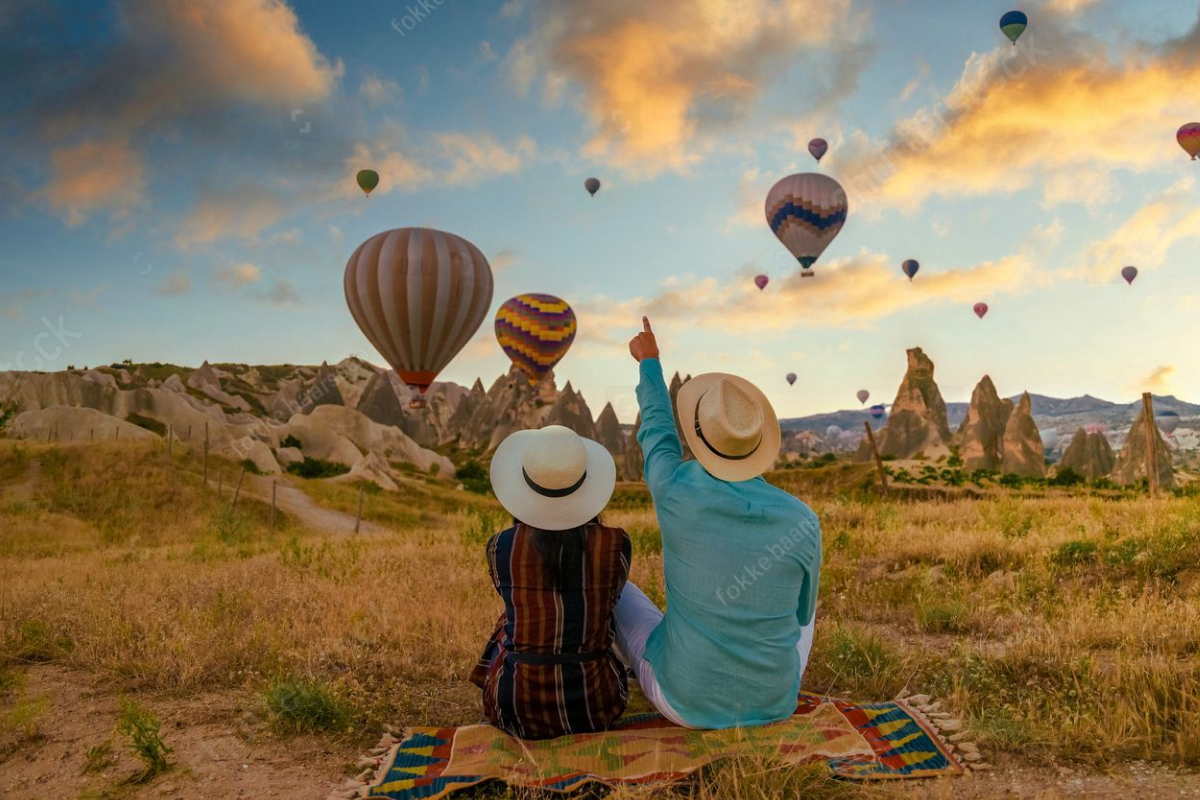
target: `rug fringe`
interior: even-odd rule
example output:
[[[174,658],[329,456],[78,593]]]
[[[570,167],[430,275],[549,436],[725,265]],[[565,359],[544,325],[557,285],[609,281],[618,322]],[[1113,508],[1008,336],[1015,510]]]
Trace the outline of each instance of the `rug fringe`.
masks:
[[[361,772],[328,795],[326,800],[359,800],[366,797],[370,788],[383,780],[391,760],[388,756],[406,739],[411,735],[411,730],[385,725],[383,734],[374,748],[357,760],[356,766],[363,768]]]
[[[971,734],[964,729],[964,724],[961,718],[944,709],[941,699],[936,700],[927,694],[907,695],[907,690],[902,690],[895,700],[925,723],[926,727],[932,730],[952,756],[965,771],[982,771],[992,769],[992,765],[984,761],[984,757],[977,744],[971,741]]]

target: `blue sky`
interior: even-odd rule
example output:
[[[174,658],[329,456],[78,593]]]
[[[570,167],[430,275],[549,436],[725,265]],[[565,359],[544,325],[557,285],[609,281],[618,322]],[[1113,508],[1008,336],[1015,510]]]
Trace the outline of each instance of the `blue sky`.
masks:
[[[127,0],[80,13],[76,4],[11,3],[0,16],[4,39],[0,179],[0,366],[50,369],[122,360],[316,363],[356,353],[381,364],[345,309],[340,277],[356,244],[384,229],[423,224],[463,235],[488,255],[496,275],[495,307],[520,291],[557,293],[578,310],[580,337],[556,373],[582,390],[596,413],[607,399],[630,421],[636,373],[624,345],[645,312],[655,321],[669,372],[735,371],[762,384],[785,417],[855,405],[857,388],[890,402],[912,345],[932,355],[947,399],[965,399],[981,374],[990,373],[1000,391],[1131,399],[1143,388],[1200,398],[1200,371],[1187,355],[1200,333],[1200,192],[1197,169],[1173,140],[1178,125],[1199,118],[1200,39],[1195,4],[1058,0],[1025,4],[1031,27],[1013,48],[995,24],[1009,3],[737,2],[431,2],[420,20],[405,18],[418,4],[245,1],[182,4]],[[815,168],[804,145],[819,134],[832,144],[819,169],[843,182],[849,196],[850,220],[804,282],[762,219],[762,197],[778,177]],[[489,384],[508,364],[492,338],[490,318],[442,377]],[[382,184],[368,200],[352,184],[361,167],[379,168]],[[904,258],[918,258],[923,269],[911,286],[898,270]],[[1117,274],[1129,262],[1143,271],[1131,288]],[[605,182],[594,200],[581,187],[590,174]],[[993,309],[982,323],[970,311],[977,299]],[[762,294],[750,282],[760,270],[773,280]]]

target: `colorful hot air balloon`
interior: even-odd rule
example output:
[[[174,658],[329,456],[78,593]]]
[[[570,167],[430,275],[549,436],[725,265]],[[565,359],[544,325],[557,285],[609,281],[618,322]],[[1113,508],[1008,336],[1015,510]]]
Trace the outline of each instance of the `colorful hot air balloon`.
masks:
[[[860,404],[864,404],[868,400],[870,396],[870,392],[864,389],[860,389],[856,394],[857,399],[860,401]]]
[[[1177,132],[1177,140],[1180,145],[1190,156],[1192,160],[1196,160],[1200,152],[1200,122],[1189,122],[1180,127]]]
[[[881,404],[870,406],[870,413],[872,417],[877,420],[883,418],[886,412],[885,406]]]
[[[903,273],[908,277],[911,283],[913,278],[920,268],[919,262],[913,259],[903,261],[902,268]]]
[[[822,138],[813,138],[808,145],[808,150],[815,160],[819,163],[821,159],[828,149],[828,142]]]
[[[1139,273],[1137,268],[1133,266],[1126,266],[1121,271],[1122,278],[1131,286]]]
[[[585,188],[593,198],[598,191],[599,191],[601,184],[599,180],[593,177],[592,177],[585,180]]]
[[[536,383],[554,368],[569,349],[576,335],[577,323],[575,314],[567,302],[557,297],[545,294],[521,294],[505,302],[498,311],[495,320],[495,331],[498,342],[513,363],[527,375],[531,383]]]
[[[786,376],[786,380],[789,385],[794,385],[797,379],[797,375],[794,373],[788,373]]]
[[[769,282],[769,278],[764,274],[759,274],[754,278],[754,282],[757,287],[760,291],[766,288]]]
[[[770,228],[801,265],[803,278],[813,276],[812,265],[837,235],[847,219],[848,207],[845,191],[838,182],[827,176],[816,173],[801,173],[788,176],[777,182],[768,193],[765,206],[766,218]]]
[[[356,178],[357,183],[367,196],[378,186],[380,178],[376,171],[368,169],[358,171]]]
[[[982,320],[989,311],[989,307],[986,303],[980,302],[974,305],[973,309],[976,316]]]
[[[1171,410],[1164,410],[1156,413],[1156,421],[1161,430],[1168,435],[1172,435],[1179,426],[1181,421],[1180,415],[1176,412]]]
[[[473,244],[455,235],[427,228],[400,228],[379,233],[362,243],[348,260],[344,280],[346,299],[352,315],[370,342],[409,386],[418,389],[422,396],[439,373],[468,342],[484,319],[493,298],[493,276],[486,258]],[[413,403],[422,404],[420,396]]]
[[[1020,11],[1008,11],[1000,19],[999,25],[1004,34],[1011,40],[1014,46],[1021,35],[1026,28],[1028,23],[1027,15]]]
[[[1107,424],[1099,423],[1092,423],[1084,426],[1085,432],[1089,434],[1106,434],[1108,430]]]

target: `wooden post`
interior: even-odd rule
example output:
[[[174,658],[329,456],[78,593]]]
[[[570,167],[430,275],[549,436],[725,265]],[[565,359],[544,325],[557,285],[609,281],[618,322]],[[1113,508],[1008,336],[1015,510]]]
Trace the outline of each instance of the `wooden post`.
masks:
[[[276,525],[277,505],[277,479],[273,479],[272,484],[272,495],[270,519],[270,529],[273,531]]]
[[[120,429],[118,425],[115,430],[115,434],[114,439],[118,441],[119,441],[120,437]]]
[[[876,441],[871,427],[869,421],[864,421],[864,425],[878,471],[881,484],[881,493],[887,495],[889,491],[889,487],[886,470],[877,447]]]
[[[360,533],[362,517],[364,496],[364,491],[362,486],[360,486],[358,498],[356,519],[354,531],[355,534]]]
[[[209,478],[209,444],[208,425],[206,422],[205,427],[204,454],[204,462],[203,467],[204,483],[207,488]]]
[[[246,472],[244,467],[240,474],[231,503],[231,508],[236,505],[239,498],[241,489]]]
[[[169,459],[173,458],[173,448],[174,440],[173,425],[168,427],[168,455]]]
[[[1147,477],[1150,496],[1155,499],[1158,495],[1158,474],[1156,444],[1157,439],[1152,394],[1146,391],[1142,396],[1143,402],[1143,413],[1147,444],[1146,458],[1147,466]]]
[[[89,440],[94,442],[95,439],[94,434],[94,428],[90,428],[89,431]]]
[[[192,426],[190,425],[188,426],[187,435],[187,441],[190,443],[192,439]]]
[[[220,499],[223,493],[223,469],[218,468],[218,499]]]

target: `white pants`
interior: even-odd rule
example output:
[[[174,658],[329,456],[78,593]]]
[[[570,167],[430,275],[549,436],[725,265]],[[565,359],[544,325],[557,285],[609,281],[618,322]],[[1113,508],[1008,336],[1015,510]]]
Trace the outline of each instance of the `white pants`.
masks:
[[[628,581],[615,608],[616,636],[614,648],[617,655],[635,674],[643,692],[652,705],[667,719],[676,725],[689,728],[695,727],[686,723],[664,697],[651,664],[644,656],[648,638],[663,618],[663,612],[632,582]],[[800,659],[800,677],[804,674],[813,642],[815,615],[814,620],[801,628],[800,638],[796,646]]]

